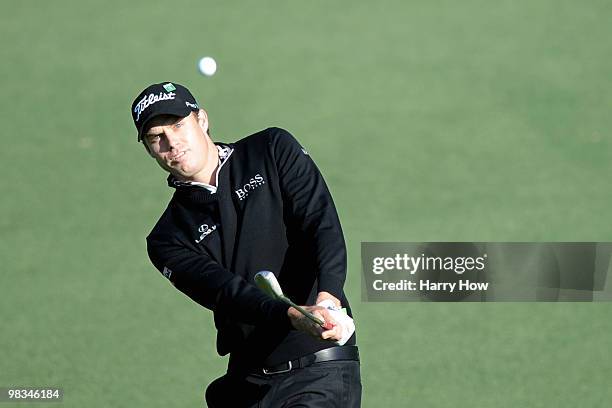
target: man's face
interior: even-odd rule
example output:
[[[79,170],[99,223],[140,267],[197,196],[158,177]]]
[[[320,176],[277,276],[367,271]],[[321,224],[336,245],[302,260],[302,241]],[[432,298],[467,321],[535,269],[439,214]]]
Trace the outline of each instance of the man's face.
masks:
[[[208,126],[207,117],[203,110],[198,117],[194,112],[183,118],[170,115],[160,115],[152,120],[142,136],[150,154],[162,168],[174,175],[177,179],[185,181],[196,181],[205,168],[209,146],[206,133]]]

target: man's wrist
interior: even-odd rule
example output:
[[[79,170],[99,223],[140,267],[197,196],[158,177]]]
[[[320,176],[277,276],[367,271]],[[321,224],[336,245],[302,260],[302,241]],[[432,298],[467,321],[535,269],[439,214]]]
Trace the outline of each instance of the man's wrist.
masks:
[[[341,303],[339,299],[330,293],[326,291],[320,291],[317,296],[316,303],[317,305],[322,302],[326,300],[329,300],[333,302],[336,307],[341,307]]]

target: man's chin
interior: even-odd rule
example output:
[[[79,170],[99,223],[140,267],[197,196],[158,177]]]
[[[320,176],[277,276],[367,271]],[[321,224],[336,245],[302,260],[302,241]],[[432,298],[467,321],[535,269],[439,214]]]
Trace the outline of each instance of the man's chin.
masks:
[[[188,181],[192,181],[192,179],[188,174],[173,172],[170,173],[174,176],[175,180],[176,179],[179,181],[183,181],[187,182]]]
[[[176,179],[180,181],[193,181],[193,179],[196,175],[198,171],[194,171],[190,166],[181,166],[180,168],[168,166],[164,168]]]

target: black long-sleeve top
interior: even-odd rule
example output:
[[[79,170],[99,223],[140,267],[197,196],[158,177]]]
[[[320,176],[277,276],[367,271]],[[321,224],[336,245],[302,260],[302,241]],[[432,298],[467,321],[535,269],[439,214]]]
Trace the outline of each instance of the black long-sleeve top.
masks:
[[[261,270],[269,270],[275,273],[286,296],[299,304],[314,304],[318,292],[327,291],[338,298],[351,315],[350,307],[343,291],[346,274],[346,251],[342,230],[332,198],[320,173],[310,156],[288,132],[279,128],[268,128],[232,144],[220,144],[228,154],[218,170],[216,192],[168,178],[169,184],[176,189],[167,208],[147,238],[148,254],[153,264],[177,288],[199,304],[213,311],[217,335],[217,350],[221,356],[231,352],[229,365],[252,366],[272,365],[302,356],[333,345],[313,338],[292,328],[287,313],[288,306],[264,294],[254,283],[254,275]],[[347,344],[355,344],[354,334]]]

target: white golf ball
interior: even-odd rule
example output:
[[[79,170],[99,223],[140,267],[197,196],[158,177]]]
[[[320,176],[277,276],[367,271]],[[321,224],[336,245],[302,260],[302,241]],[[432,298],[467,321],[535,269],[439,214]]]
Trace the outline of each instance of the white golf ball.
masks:
[[[198,69],[200,73],[206,76],[211,76],[215,74],[217,67],[216,61],[211,57],[206,56],[200,59],[198,63]]]

